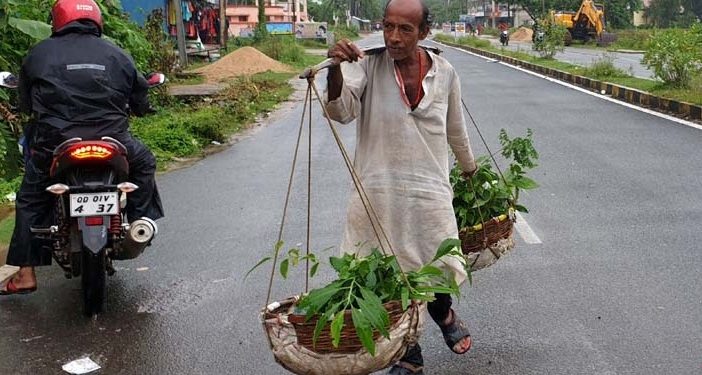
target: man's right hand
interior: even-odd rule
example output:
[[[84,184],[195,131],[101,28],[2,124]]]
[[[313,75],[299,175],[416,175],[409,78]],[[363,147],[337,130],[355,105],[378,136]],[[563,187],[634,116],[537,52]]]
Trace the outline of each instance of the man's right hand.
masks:
[[[359,59],[365,56],[364,52],[359,49],[354,43],[347,39],[341,39],[328,50],[327,57],[334,59],[334,65],[329,68],[329,72],[327,76],[328,88],[328,101],[332,101],[340,96],[343,84],[343,76],[339,64],[344,61],[349,62],[355,62]]]
[[[356,45],[349,40],[344,38],[339,41],[328,50],[327,57],[334,58],[337,65],[344,61],[349,62],[355,62],[364,57],[365,55],[363,51],[359,49]]]

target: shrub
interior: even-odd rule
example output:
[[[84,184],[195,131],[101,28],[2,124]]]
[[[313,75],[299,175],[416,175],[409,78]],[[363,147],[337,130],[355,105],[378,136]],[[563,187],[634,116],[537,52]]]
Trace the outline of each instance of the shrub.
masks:
[[[338,26],[332,28],[333,35],[334,37],[334,41],[337,41],[341,39],[345,38],[353,40],[359,37],[358,29],[354,27],[349,28],[345,26]]]
[[[597,79],[603,79],[615,77],[626,77],[630,76],[627,72],[619,68],[614,65],[614,56],[608,54],[604,54],[601,59],[597,60],[589,67],[585,70],[585,74],[589,76],[593,77]]]
[[[7,180],[0,178],[0,203],[9,202],[8,196],[18,191],[22,181],[23,176],[20,175],[13,178],[14,179]]]
[[[551,59],[555,56],[556,52],[564,51],[564,47],[566,35],[570,32],[563,26],[551,23],[547,23],[538,28],[545,31],[543,38],[536,38],[533,44],[533,49],[538,52],[542,58]]]
[[[482,29],[482,35],[488,35],[492,36],[497,37],[500,35],[500,29],[491,27],[486,27]]]
[[[199,150],[200,146],[194,135],[188,132],[188,127],[185,123],[189,116],[178,113],[160,113],[159,116],[141,118],[133,120],[130,127],[133,134],[145,143],[144,144],[156,154],[165,156],[158,159],[168,159],[172,156],[184,157],[195,153]]]
[[[612,46],[619,49],[642,50],[646,50],[648,46],[649,41],[652,34],[651,30],[643,30],[629,29],[627,30],[621,30],[616,32],[617,36],[617,40]]]
[[[285,63],[294,65],[303,61],[305,53],[304,48],[297,44],[294,37],[290,36],[271,35],[261,40],[255,44],[255,47],[271,58]]]
[[[439,34],[434,37],[435,40],[442,42],[457,43],[461,45],[466,45],[477,48],[487,48],[492,44],[487,40],[483,39],[473,36],[466,36],[458,38],[457,39],[452,36],[447,35],[443,34]]]
[[[697,24],[688,29],[672,29],[655,32],[652,37],[643,59],[644,64],[654,71],[655,76],[673,87],[682,88],[689,87],[694,72],[702,69],[702,29],[702,25]]]

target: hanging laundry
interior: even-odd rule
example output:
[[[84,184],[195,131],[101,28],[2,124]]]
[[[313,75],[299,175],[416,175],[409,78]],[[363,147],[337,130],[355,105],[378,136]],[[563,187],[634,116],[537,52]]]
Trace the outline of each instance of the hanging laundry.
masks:
[[[171,25],[175,25],[176,23],[177,12],[176,11],[176,6],[173,5],[178,3],[176,1],[169,1],[168,8],[168,24]]]
[[[194,10],[193,6],[192,6],[191,2],[187,1],[181,1],[181,5],[183,18],[184,21],[189,21],[192,17],[192,10]]]

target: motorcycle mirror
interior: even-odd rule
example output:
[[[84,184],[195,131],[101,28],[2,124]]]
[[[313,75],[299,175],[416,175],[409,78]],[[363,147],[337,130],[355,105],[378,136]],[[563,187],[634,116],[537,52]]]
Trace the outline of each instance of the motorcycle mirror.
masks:
[[[146,78],[150,88],[156,87],[166,83],[167,79],[165,75],[166,74],[156,72],[154,73],[150,73]]]
[[[2,71],[4,72],[0,72],[0,86],[1,86],[13,89],[17,88],[18,84],[18,80],[16,76],[9,72]]]

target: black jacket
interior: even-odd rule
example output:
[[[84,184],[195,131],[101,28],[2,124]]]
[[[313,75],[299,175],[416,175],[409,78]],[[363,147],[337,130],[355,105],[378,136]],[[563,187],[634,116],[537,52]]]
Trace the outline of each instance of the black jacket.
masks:
[[[132,59],[121,49],[112,43],[101,38],[99,29],[92,23],[73,22],[35,46],[26,57],[21,68],[19,83],[20,108],[23,112],[33,114],[35,130],[30,136],[30,144],[50,148],[66,139],[77,136],[86,139],[94,139],[104,136],[122,138],[128,134],[128,118],[130,110],[137,115],[143,115],[149,108],[147,95],[148,85],[144,77],[138,72]]]

